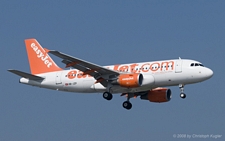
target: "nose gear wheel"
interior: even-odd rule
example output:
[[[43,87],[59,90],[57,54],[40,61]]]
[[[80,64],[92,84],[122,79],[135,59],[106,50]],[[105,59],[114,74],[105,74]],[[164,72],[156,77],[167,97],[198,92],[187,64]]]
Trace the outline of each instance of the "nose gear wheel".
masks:
[[[186,99],[186,94],[184,92],[184,85],[183,84],[179,84],[180,92],[181,90],[180,97],[184,99],[185,97]]]

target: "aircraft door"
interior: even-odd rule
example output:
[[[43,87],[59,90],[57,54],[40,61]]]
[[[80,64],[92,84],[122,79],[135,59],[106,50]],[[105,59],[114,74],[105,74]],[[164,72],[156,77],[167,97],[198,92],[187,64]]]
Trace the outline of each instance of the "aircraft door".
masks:
[[[181,73],[182,71],[182,59],[180,57],[179,60],[176,61],[175,72],[177,73]]]
[[[57,73],[56,71],[56,85],[62,85],[62,81],[61,78],[62,72],[58,71]]]

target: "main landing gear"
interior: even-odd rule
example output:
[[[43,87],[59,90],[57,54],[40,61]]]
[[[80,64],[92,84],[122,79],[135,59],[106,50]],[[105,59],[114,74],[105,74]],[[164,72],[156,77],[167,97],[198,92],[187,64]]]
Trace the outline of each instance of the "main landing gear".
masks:
[[[123,107],[128,110],[130,110],[132,107],[132,105],[128,99],[127,101],[123,102]]]
[[[127,101],[123,102],[122,106],[126,109],[129,110],[132,108],[132,105],[129,100],[130,100],[131,97],[134,97],[134,95],[128,93],[127,95],[126,93],[127,99]],[[124,94],[120,95],[123,96],[123,95]]]
[[[129,110],[132,108],[132,105],[129,100],[132,96],[128,94],[127,95],[127,101],[123,102],[122,106],[126,109]],[[103,98],[107,100],[111,100],[113,97],[113,95],[109,92],[104,92],[103,94]]]
[[[103,94],[103,98],[107,100],[111,100],[113,97],[113,95],[109,92],[104,92]]]
[[[181,91],[180,97],[184,99],[185,97],[186,99],[186,94],[184,92],[184,85],[183,84],[179,84],[179,87]]]

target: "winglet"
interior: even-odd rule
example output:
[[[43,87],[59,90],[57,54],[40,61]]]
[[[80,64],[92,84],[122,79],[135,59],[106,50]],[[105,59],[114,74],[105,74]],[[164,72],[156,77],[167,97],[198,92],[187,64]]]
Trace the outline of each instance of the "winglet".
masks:
[[[41,74],[41,73],[57,71],[62,70],[61,68],[56,65],[56,64],[47,53],[50,51],[46,49],[43,49],[41,45],[40,45],[36,39],[26,39],[25,41],[27,53],[28,54],[28,58],[30,66],[31,73],[34,74]]]

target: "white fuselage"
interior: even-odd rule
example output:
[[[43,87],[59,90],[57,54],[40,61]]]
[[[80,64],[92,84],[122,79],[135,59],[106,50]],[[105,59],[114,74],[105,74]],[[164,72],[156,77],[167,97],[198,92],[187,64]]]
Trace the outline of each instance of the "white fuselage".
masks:
[[[212,70],[201,65],[201,63],[193,60],[181,59],[177,59],[173,60],[157,61],[151,62],[135,63],[118,65],[108,66],[104,66],[109,69],[110,69],[124,73],[139,73],[143,74],[144,80],[143,85],[139,87],[134,88],[130,88],[122,87],[119,85],[114,85],[110,86],[112,93],[137,92],[145,91],[150,90],[154,88],[160,87],[171,86],[182,84],[188,84],[200,82],[210,78],[213,74]],[[101,85],[101,83],[96,83],[96,79],[88,75],[83,74],[83,72],[75,69],[67,70],[38,74],[38,76],[46,78],[42,81],[36,81],[23,78],[20,79],[20,82],[26,84],[40,87],[58,90],[63,91],[88,93],[105,92],[107,88]],[[146,84],[144,83],[147,78],[149,83]]]

